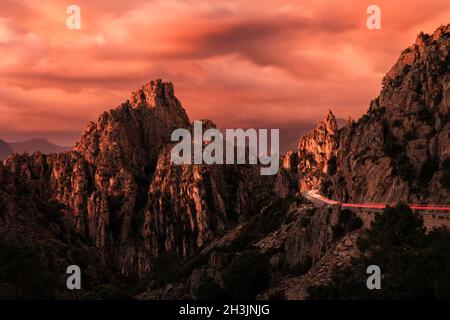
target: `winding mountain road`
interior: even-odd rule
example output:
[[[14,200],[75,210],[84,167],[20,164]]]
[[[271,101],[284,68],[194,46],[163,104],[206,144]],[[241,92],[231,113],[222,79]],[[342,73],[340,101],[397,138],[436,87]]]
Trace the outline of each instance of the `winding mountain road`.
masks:
[[[339,205],[343,207],[363,209],[382,210],[388,205],[392,206],[396,204],[376,203],[342,203],[325,197],[319,194],[319,190],[311,190],[304,193],[307,199],[314,203],[318,205]],[[411,209],[420,211],[419,214],[437,214],[437,212],[433,213],[433,211],[438,211],[439,214],[450,214],[450,205],[441,205],[427,204],[429,205],[421,204],[409,204]]]

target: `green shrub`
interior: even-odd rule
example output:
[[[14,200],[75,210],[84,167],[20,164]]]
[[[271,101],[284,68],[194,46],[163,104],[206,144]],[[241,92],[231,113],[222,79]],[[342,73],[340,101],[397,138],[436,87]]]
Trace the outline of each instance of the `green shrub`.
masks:
[[[379,245],[384,247],[393,246],[417,245],[425,233],[425,229],[423,225],[423,221],[422,217],[415,213],[405,204],[400,203],[393,207],[387,207],[382,214],[376,214],[374,222],[371,223],[371,228],[368,232],[368,238],[373,246]]]
[[[343,269],[335,269],[335,274],[331,282],[325,285],[310,287],[309,292],[309,299],[412,299],[450,299],[450,245],[450,231],[444,228],[435,229],[428,233],[425,232],[422,218],[411,211],[408,206],[400,204],[393,208],[386,208],[382,214],[377,214],[371,228],[364,237],[359,239],[358,246],[363,253],[351,262],[350,266]],[[366,270],[369,265],[378,265],[382,272],[382,290],[368,290],[366,286],[367,275]]]

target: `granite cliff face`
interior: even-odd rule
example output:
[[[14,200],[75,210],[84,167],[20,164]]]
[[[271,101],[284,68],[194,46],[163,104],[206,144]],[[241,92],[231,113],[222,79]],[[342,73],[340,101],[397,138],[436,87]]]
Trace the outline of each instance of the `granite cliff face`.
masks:
[[[192,256],[198,249],[257,211],[263,198],[274,195],[275,189],[271,182],[264,184],[256,166],[241,166],[173,165],[170,160],[171,142],[169,137],[175,128],[192,128],[188,117],[174,93],[172,84],[160,80],[150,82],[132,95],[131,99],[116,108],[102,114],[96,123],[91,122],[82,137],[71,152],[47,155],[36,153],[32,155],[15,155],[7,159],[0,169],[8,188],[17,193],[28,193],[34,199],[45,202],[53,201],[62,205],[61,210],[79,234],[89,239],[122,274],[133,278],[147,276],[152,270],[152,260],[162,254],[180,258]]]
[[[450,155],[450,56],[450,25],[439,27],[432,35],[419,34],[415,44],[403,51],[398,61],[384,78],[380,96],[371,102],[368,112],[359,121],[353,121],[337,131],[333,114],[329,113],[315,131],[301,138],[297,149],[287,153],[283,163],[284,169],[298,171],[301,191],[321,187],[322,192],[335,199],[351,202],[394,202],[402,200],[411,203],[419,202],[430,203],[448,203],[449,192],[442,182],[447,167],[446,162]]]
[[[344,127],[339,134],[337,157],[337,173],[331,177],[329,189],[333,196],[351,201],[381,201],[392,202],[403,200],[409,203],[421,202],[428,203],[449,203],[449,191],[440,182],[444,172],[445,161],[450,155],[450,26],[439,27],[432,35],[419,34],[415,44],[403,51],[398,61],[383,79],[383,88],[379,97],[372,102],[368,113],[359,120]]]
[[[287,152],[283,160],[282,166],[285,170],[293,172],[298,175],[299,181],[299,191],[303,191],[313,189],[317,189],[328,172],[328,162],[332,156],[334,156],[337,148],[338,126],[333,113],[329,111],[324,120],[320,122],[316,129],[304,136],[300,139],[296,150],[291,150]]]
[[[168,143],[172,130],[181,127],[189,127],[190,123],[180,103],[174,95],[172,85],[158,80],[148,84],[132,95],[132,98],[117,108],[102,114],[96,123],[91,123],[82,137],[71,152],[47,155],[37,153],[33,155],[14,155],[5,161],[5,166],[8,173],[14,176],[14,186],[23,186],[29,193],[43,201],[56,201],[64,206],[63,211],[79,233],[86,236],[116,264],[120,266],[125,274],[136,273],[137,260],[133,254],[134,238],[141,238],[140,230],[147,201],[147,192],[156,167],[158,156],[164,145]]]

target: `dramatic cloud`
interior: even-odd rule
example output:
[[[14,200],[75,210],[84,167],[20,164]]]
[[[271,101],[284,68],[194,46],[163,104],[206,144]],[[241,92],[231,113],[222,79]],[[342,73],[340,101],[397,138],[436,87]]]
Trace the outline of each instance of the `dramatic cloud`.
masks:
[[[317,121],[331,108],[340,117],[357,117],[366,111],[370,100],[377,96],[382,78],[404,48],[410,45],[420,31],[431,32],[437,27],[450,21],[450,2],[445,0],[411,1],[389,0],[377,1],[382,13],[382,30],[369,31],[366,27],[368,1],[306,0],[288,2],[273,0],[252,1],[244,0],[210,1],[204,0],[100,1],[78,0],[73,2],[81,7],[82,30],[66,29],[66,3],[58,1],[1,0],[0,7],[0,136],[15,139],[39,133],[51,136],[65,144],[73,142],[74,132],[82,131],[86,123],[103,111],[120,103],[145,82],[157,78],[173,82],[178,96],[192,119],[211,118],[222,127],[279,127],[291,131]]]

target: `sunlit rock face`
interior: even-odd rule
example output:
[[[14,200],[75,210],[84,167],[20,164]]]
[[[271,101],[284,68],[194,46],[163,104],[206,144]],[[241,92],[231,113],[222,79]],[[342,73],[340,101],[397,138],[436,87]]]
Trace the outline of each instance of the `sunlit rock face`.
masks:
[[[449,203],[449,191],[441,185],[440,181],[444,171],[443,164],[450,155],[450,42],[450,26],[438,28],[432,35],[419,34],[415,44],[403,51],[398,61],[383,80],[383,88],[378,98],[372,103],[368,113],[356,123],[347,126],[340,133],[337,168],[338,172],[331,180],[333,185],[332,189],[335,196],[355,201],[382,201],[391,202],[403,200],[413,203],[417,202],[432,203]]]
[[[325,118],[319,124],[316,129],[300,138],[297,149],[288,151],[283,162],[283,168],[289,171],[295,172],[299,177],[299,191],[304,191],[312,189],[318,189],[321,183],[326,176],[328,171],[328,162],[333,155],[335,155],[338,144],[338,128],[335,116],[330,110]]]
[[[191,129],[191,124],[180,102],[175,96],[172,84],[157,80],[146,84],[132,95],[130,99],[118,107],[102,114],[96,122],[91,122],[72,151],[59,154],[44,155],[39,153],[31,155],[15,155],[5,161],[5,169],[0,166],[0,181],[8,180],[16,191],[23,188],[44,201],[54,201],[64,205],[63,211],[79,233],[87,236],[125,276],[141,277],[151,271],[153,258],[163,255],[186,257],[194,254],[196,250],[256,212],[261,199],[272,196],[276,192],[288,192],[281,177],[275,187],[276,177],[261,178],[258,166],[216,165],[174,165],[170,159],[170,152],[173,145],[170,139],[172,131],[179,128]]]
[[[298,174],[300,190],[321,188],[322,192],[336,199],[352,202],[395,202],[401,200],[411,203],[419,202],[430,203],[448,203],[450,193],[440,182],[444,173],[445,160],[450,157],[450,60],[449,56],[450,42],[450,26],[441,26],[431,36],[421,33],[414,44],[402,52],[397,62],[385,76],[380,96],[371,102],[368,112],[356,122],[352,121],[342,128],[338,130],[332,113],[328,114],[315,130],[300,139],[297,149],[288,152],[283,161],[283,167]],[[329,159],[334,156],[334,170],[328,171]]]

